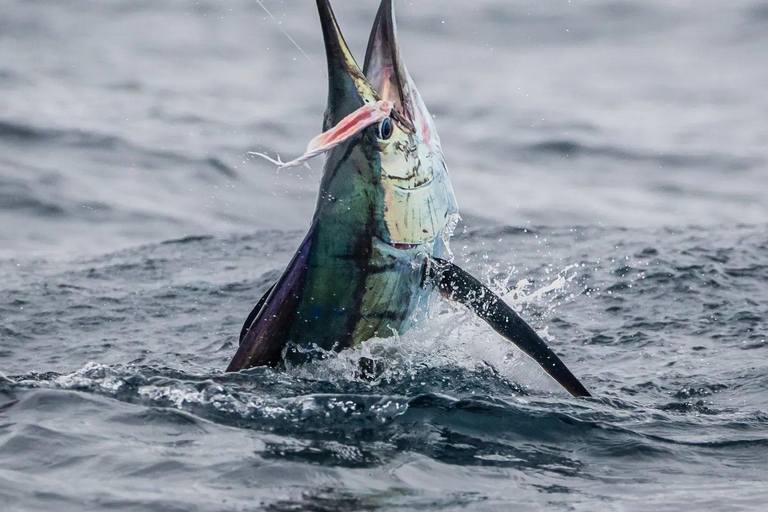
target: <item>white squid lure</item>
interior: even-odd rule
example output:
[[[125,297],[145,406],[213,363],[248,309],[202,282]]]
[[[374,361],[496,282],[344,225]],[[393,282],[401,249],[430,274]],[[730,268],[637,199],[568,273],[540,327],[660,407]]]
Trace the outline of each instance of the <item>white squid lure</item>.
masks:
[[[300,166],[316,156],[326,152],[341,144],[369,127],[382,121],[391,115],[393,107],[393,101],[381,100],[373,104],[367,103],[342,119],[337,125],[312,139],[309,144],[304,154],[291,161],[285,162],[281,161],[279,154],[276,160],[261,152],[250,152],[247,154],[261,157],[278,166],[278,170]]]

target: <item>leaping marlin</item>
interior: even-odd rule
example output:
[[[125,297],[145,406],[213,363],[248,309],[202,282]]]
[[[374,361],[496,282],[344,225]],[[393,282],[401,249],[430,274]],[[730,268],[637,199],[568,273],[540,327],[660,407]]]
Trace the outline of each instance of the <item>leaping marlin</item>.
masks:
[[[500,334],[518,346],[573,396],[590,396],[587,390],[548,346],[501,298],[461,268],[446,260],[446,240],[459,213],[435,126],[399,54],[392,0],[383,0],[376,16],[361,72],[343,37],[328,0],[317,0],[327,54],[329,89],[322,135],[310,144],[308,155],[327,152],[316,208],[311,227],[285,271],[254,308],[242,329],[239,348],[226,371],[232,372],[256,366],[305,361],[319,351],[337,351],[358,345],[371,338],[404,333],[427,314],[433,290],[468,307]]]

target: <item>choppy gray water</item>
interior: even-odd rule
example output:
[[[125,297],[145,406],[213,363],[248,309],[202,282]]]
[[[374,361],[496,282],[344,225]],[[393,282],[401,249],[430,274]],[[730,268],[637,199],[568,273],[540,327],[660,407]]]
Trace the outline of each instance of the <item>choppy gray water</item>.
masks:
[[[0,376],[0,510],[650,510],[762,510],[768,495],[768,116],[768,3],[752,0],[506,2],[501,0],[398,2],[404,58],[438,124],[464,220],[452,242],[457,261],[507,295],[597,396],[579,401],[564,396],[533,366],[464,311],[443,305],[425,327],[399,339],[374,340],[360,350],[282,373],[263,369],[225,376],[243,318],[291,257],[312,215],[320,164],[283,175],[243,154],[258,149],[296,156],[319,129],[326,93],[321,37],[313,2],[264,2],[312,59],[307,61],[254,1],[3,1],[0,10]],[[360,59],[377,2],[337,2],[340,24]],[[355,379],[356,359],[370,352],[388,358],[389,370],[375,383]]]

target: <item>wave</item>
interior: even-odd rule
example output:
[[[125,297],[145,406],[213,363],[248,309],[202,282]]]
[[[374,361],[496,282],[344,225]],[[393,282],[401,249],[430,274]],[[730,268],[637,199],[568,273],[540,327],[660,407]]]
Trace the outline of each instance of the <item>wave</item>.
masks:
[[[188,373],[168,368],[145,366],[109,366],[92,363],[71,374],[33,373],[3,379],[0,391],[7,396],[19,395],[11,406],[23,408],[39,408],[39,396],[28,392],[38,390],[56,400],[62,412],[67,409],[66,396],[55,392],[84,392],[139,406],[141,422],[183,424],[185,428],[204,428],[204,421],[304,440],[298,444],[290,442],[264,446],[265,456],[352,467],[372,467],[404,450],[420,453],[447,464],[523,467],[565,474],[579,471],[580,464],[566,455],[576,446],[588,446],[593,455],[601,457],[675,458],[679,446],[707,449],[760,449],[768,446],[763,436],[757,435],[763,420],[757,416],[734,420],[733,415],[709,411],[711,429],[720,433],[714,440],[710,434],[700,434],[700,439],[678,433],[682,422],[674,416],[696,414],[683,422],[704,423],[701,409],[658,407],[649,411],[645,405],[607,398],[575,402],[554,397],[520,394],[490,395],[474,392],[456,397],[438,391],[424,392],[424,383],[443,391],[446,379],[462,380],[466,389],[483,389],[498,376],[442,367],[442,373],[422,369],[406,380],[373,384],[367,381],[335,382],[309,379],[264,368],[233,375]]]
[[[83,149],[91,149],[106,150],[126,155],[126,158],[135,159],[141,157],[168,161],[172,163],[190,166],[204,166],[234,180],[238,175],[236,170],[224,162],[221,158],[214,156],[195,158],[181,153],[151,149],[139,146],[119,136],[104,134],[72,128],[61,129],[36,127],[32,125],[4,120],[0,120],[0,143],[4,140],[8,143],[41,145],[52,144]],[[12,165],[19,165],[12,162],[8,163]]]
[[[741,157],[712,153],[707,154],[693,153],[672,153],[668,152],[632,150],[613,146],[590,145],[572,140],[556,139],[550,139],[523,146],[522,150],[532,155],[547,156],[562,158],[573,158],[590,157],[603,158],[620,162],[640,162],[653,164],[666,168],[692,168],[697,169],[710,168],[725,171],[742,171],[751,169],[764,165],[766,161],[757,157]]]

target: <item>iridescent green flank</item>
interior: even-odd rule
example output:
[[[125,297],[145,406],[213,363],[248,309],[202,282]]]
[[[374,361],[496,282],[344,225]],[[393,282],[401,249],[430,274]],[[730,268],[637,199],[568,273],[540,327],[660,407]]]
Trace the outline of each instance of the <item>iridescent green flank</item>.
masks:
[[[376,211],[380,206],[379,189],[380,162],[376,151],[369,151],[377,139],[367,132],[360,141],[354,140],[338,148],[328,157],[311,233],[311,250],[307,267],[307,277],[295,322],[288,339],[292,345],[303,347],[315,345],[326,350],[346,348],[375,336],[388,336],[394,333],[404,333],[426,309],[426,303],[429,293],[422,285],[425,262],[433,253],[434,243],[416,244],[409,248],[396,248],[384,242],[377,236],[380,225]]]

